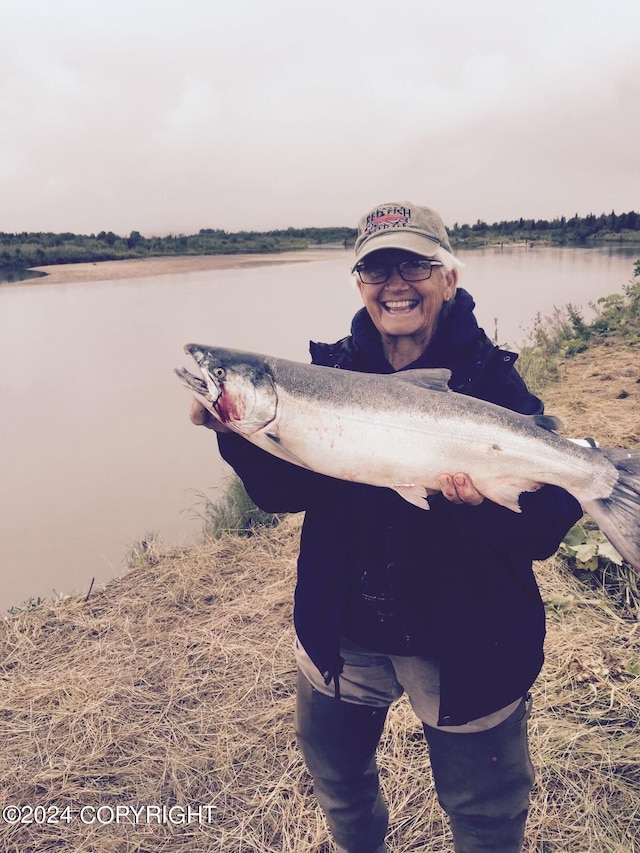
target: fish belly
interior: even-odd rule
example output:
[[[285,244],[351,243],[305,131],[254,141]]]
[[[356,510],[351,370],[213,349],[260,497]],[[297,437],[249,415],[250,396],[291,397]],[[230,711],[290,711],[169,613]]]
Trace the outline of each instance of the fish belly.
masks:
[[[469,475],[477,489],[488,498],[515,511],[519,511],[518,497],[522,491],[534,491],[546,482],[564,487],[580,500],[608,495],[612,488],[610,465],[600,472],[592,451],[578,448],[566,440],[536,427],[531,434],[480,420],[469,420],[447,413],[431,418],[423,413],[390,412],[351,407],[324,407],[293,399],[288,405],[280,405],[277,419],[269,428],[277,438],[278,448],[291,456],[291,460],[320,473],[341,479],[396,489],[419,487],[430,491],[439,490],[437,479],[440,474],[463,472]]]

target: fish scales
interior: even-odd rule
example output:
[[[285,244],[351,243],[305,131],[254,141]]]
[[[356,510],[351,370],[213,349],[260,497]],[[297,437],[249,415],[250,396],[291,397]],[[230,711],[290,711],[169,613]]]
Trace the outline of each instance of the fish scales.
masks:
[[[447,386],[449,370],[408,370],[386,375],[361,373],[305,364],[243,351],[189,344],[184,349],[198,364],[201,376],[195,376],[183,368],[175,371],[189,390],[221,423],[268,452],[297,465],[331,476],[394,489],[421,509],[428,509],[428,495],[438,490],[437,475],[465,471],[483,496],[519,513],[519,495],[550,483],[564,488],[578,500],[628,562],[640,569],[640,452],[623,448],[584,448],[550,430],[558,426],[554,418],[519,414],[484,401],[451,392]]]
[[[393,373],[382,386],[377,375],[340,372],[325,367],[321,374],[308,365],[300,365],[297,371],[281,370],[277,359],[268,359],[279,389],[276,423],[281,440],[293,454],[306,462],[311,468],[343,478],[359,480],[380,486],[420,485],[437,490],[437,477],[444,471],[465,471],[488,494],[491,490],[489,479],[493,477],[512,477],[514,469],[531,481],[570,484],[573,491],[594,490],[593,453],[574,444],[570,455],[566,449],[566,441],[532,423],[531,419],[473,398],[433,391],[408,381],[399,381]],[[600,476],[597,497],[609,496],[616,478],[613,466],[603,458],[597,469]],[[312,395],[308,367],[315,380]],[[463,429],[464,424],[473,424],[473,431]],[[331,449],[332,457],[327,459],[326,448]]]

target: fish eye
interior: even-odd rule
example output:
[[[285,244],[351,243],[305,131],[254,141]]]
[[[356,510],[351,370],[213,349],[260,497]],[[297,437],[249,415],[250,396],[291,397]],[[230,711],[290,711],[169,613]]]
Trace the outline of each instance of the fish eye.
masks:
[[[213,369],[212,374],[215,378],[219,379],[223,379],[225,376],[226,372],[224,368],[222,367],[217,367]]]

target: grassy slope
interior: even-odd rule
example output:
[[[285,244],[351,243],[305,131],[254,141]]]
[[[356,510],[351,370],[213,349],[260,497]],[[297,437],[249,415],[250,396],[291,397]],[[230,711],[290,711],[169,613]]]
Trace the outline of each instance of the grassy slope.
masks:
[[[183,552],[166,555],[149,552],[139,564],[89,598],[62,601],[17,614],[0,626],[0,743],[0,803],[71,807],[71,823],[13,825],[0,821],[0,850],[116,852],[315,853],[332,849],[293,739],[294,679],[290,622],[299,518],[290,517],[279,527],[250,538],[226,537]],[[549,617],[546,666],[535,688],[530,742],[538,775],[525,849],[529,853],[636,853],[640,848],[640,632],[637,622],[622,618],[607,598],[583,586],[553,558],[536,566]],[[570,435],[595,434],[602,442],[637,443],[640,348],[613,342],[575,357],[560,367],[560,382],[546,389],[547,409],[564,417]],[[403,699],[392,708],[380,751],[381,777],[391,808],[391,851],[451,851],[451,842],[435,796],[419,724]],[[77,813],[81,807],[152,805],[213,805],[210,823],[110,822],[108,809],[100,813],[106,823],[82,823]]]

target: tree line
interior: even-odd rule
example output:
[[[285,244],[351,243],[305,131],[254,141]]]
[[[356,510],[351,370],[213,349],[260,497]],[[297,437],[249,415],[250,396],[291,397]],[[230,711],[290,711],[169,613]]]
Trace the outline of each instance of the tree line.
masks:
[[[634,211],[618,215],[613,211],[609,214],[566,217],[564,216],[551,220],[541,219],[523,219],[497,222],[492,224],[479,220],[473,225],[455,223],[449,231],[452,242],[457,245],[484,245],[488,243],[525,241],[533,243],[543,242],[552,245],[586,245],[600,241],[621,242],[628,240],[635,242],[640,240],[640,214]]]
[[[330,228],[288,228],[283,230],[230,232],[220,229],[202,228],[197,234],[144,237],[139,231],[132,231],[125,237],[110,231],[87,235],[45,232],[0,233],[0,269],[18,269],[55,264],[90,262],[160,256],[255,253],[274,253],[330,245],[352,248],[357,234],[355,228],[334,227]],[[488,224],[480,219],[473,225],[455,223],[449,231],[454,247],[482,245],[523,241],[556,245],[583,245],[599,241],[640,240],[640,214],[633,211],[618,215],[613,210],[610,214],[564,217],[548,220],[521,219]]]
[[[337,244],[341,246],[352,245],[356,234],[353,228],[314,228],[298,229],[290,228],[285,230],[228,232],[220,229],[201,229],[197,234],[144,237],[139,231],[132,231],[128,236],[102,231],[97,234],[79,235],[72,233],[33,232],[11,233],[0,232],[0,267],[16,267],[21,268],[54,264],[91,262],[161,256],[255,253],[272,253],[302,249],[315,245]]]

